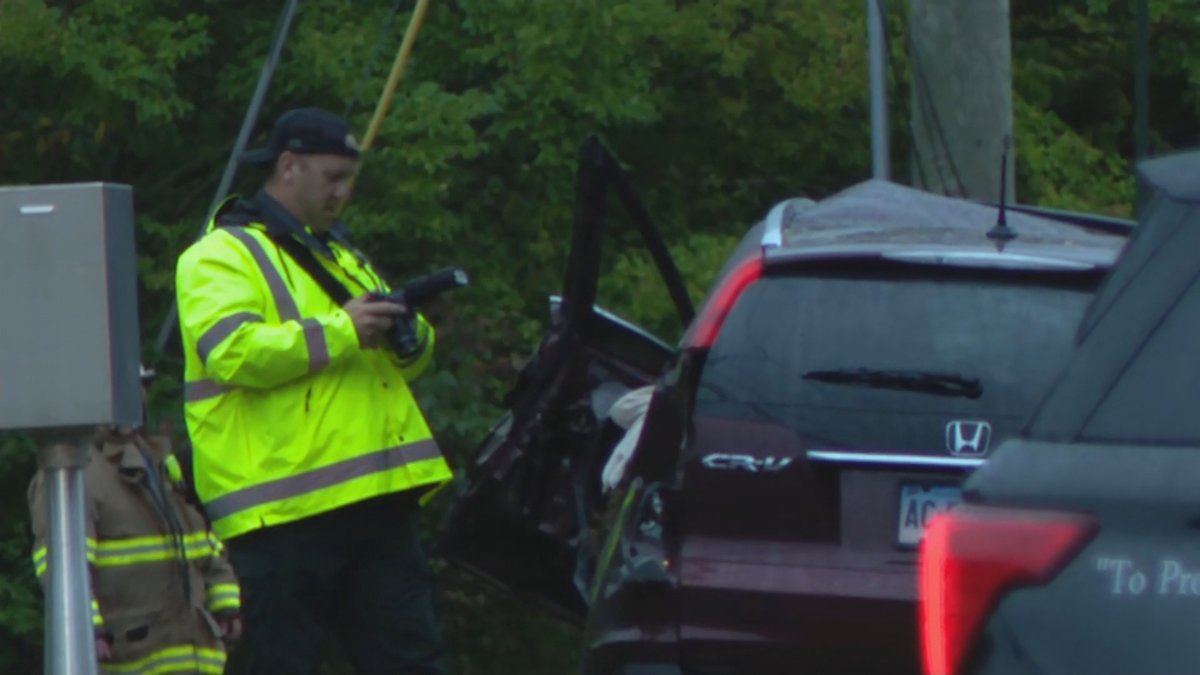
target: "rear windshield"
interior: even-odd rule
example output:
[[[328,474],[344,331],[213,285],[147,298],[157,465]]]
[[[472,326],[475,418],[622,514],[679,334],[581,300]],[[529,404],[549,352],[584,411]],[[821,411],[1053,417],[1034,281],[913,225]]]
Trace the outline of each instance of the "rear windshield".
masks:
[[[705,364],[697,394],[697,415],[782,424],[793,428],[812,445],[845,448],[946,452],[954,441],[946,428],[957,421],[972,423],[962,433],[973,436],[976,421],[990,424],[992,445],[1018,430],[1066,361],[1077,325],[1091,296],[1091,284],[1041,285],[1008,277],[988,278],[954,276],[942,279],[799,277],[765,278],[747,289],[727,318]]]

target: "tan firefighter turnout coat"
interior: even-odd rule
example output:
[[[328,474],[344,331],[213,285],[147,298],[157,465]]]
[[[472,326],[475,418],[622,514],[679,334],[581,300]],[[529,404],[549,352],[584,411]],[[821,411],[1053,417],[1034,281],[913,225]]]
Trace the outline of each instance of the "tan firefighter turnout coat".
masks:
[[[84,474],[88,566],[91,574],[93,622],[97,636],[109,640],[112,657],[100,663],[102,673],[223,673],[225,654],[215,616],[239,612],[239,587],[219,541],[213,536],[201,514],[186,501],[163,467],[170,447],[164,439],[98,432],[94,450]],[[34,536],[33,562],[38,579],[46,584],[48,521],[45,489],[40,471],[28,489]]]

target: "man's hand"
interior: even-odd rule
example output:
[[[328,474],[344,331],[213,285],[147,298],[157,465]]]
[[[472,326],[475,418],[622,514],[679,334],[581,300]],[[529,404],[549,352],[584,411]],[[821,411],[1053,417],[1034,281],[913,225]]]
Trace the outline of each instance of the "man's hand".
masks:
[[[342,307],[350,316],[358,334],[360,345],[365,349],[374,349],[386,345],[386,332],[392,325],[395,317],[402,315],[406,310],[401,304],[375,299],[368,293],[352,299]]]
[[[242,637],[243,629],[242,620],[239,615],[232,615],[217,618],[217,622],[222,634],[222,639],[227,643],[231,643],[237,641]]]
[[[112,655],[111,648],[107,639],[100,637],[95,639],[95,645],[97,660],[102,662],[111,659]]]

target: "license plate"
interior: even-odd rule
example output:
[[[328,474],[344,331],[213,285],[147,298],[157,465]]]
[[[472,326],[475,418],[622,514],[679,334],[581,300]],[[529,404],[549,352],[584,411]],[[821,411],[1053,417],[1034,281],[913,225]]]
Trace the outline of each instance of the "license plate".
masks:
[[[924,530],[930,519],[938,513],[951,509],[962,501],[961,489],[957,487],[906,483],[901,485],[899,504],[899,518],[897,540],[900,545],[914,546],[918,544],[923,536]]]

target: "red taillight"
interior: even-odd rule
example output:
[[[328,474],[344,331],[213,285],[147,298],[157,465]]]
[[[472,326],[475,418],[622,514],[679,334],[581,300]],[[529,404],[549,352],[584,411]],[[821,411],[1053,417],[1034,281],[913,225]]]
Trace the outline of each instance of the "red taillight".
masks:
[[[701,348],[706,349],[712,346],[723,322],[735,303],[747,287],[762,276],[763,264],[761,255],[754,255],[740,263],[730,271],[683,339],[683,345],[688,348]]]
[[[1043,584],[1051,580],[1091,538],[1098,526],[1094,517],[1080,514],[965,506],[934,517],[927,528],[919,552],[919,618],[924,666],[927,675],[955,675],[963,667],[968,651],[992,610],[1002,597],[1014,587]]]

